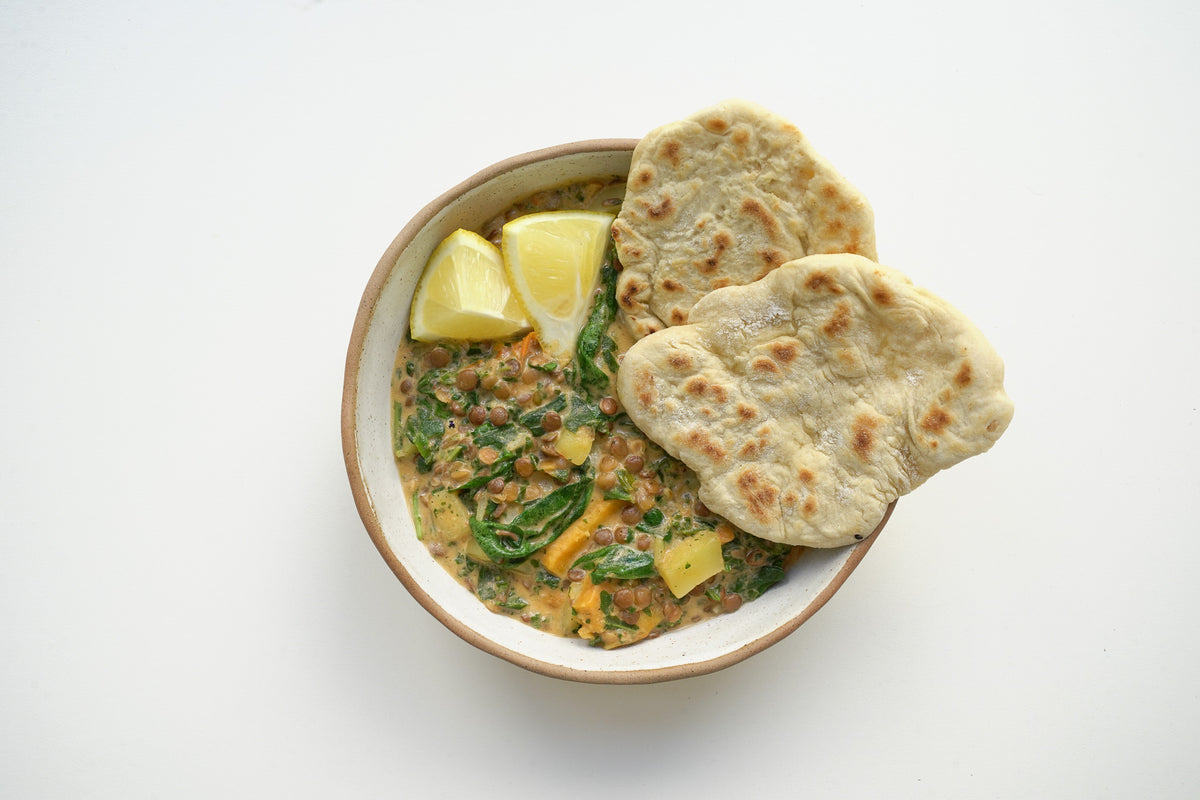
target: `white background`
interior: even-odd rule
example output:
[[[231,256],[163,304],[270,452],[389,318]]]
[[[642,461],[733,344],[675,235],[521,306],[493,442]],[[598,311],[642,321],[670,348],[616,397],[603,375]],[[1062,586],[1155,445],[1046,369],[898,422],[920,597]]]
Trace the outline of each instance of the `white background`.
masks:
[[[1194,2],[819,3],[635,3],[87,2],[6,1],[0,8],[0,322],[4,354],[0,467],[0,795],[13,798],[408,797],[1186,798],[1200,793],[1198,426],[1197,222],[1200,217],[1200,15]],[[674,683],[628,687],[578,685],[528,673],[462,643],[415,603],[379,557],[358,519],[344,471],[338,424],[345,350],[363,286],[391,238],[427,201],[490,163],[516,153],[580,138],[633,137],[733,95],[757,101],[789,118],[874,204],[881,259],[955,303],[979,324],[1005,359],[1016,419],[992,451],[935,478],[900,503],[886,532],[837,597],[789,639],[727,671]]]

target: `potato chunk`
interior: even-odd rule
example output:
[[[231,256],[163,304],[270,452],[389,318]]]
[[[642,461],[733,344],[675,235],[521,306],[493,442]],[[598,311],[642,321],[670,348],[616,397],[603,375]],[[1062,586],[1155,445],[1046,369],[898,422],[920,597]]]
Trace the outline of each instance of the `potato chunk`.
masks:
[[[654,557],[655,567],[674,596],[680,598],[709,578],[721,572],[725,568],[719,535],[714,531],[703,531],[694,535],[667,543],[656,542]]]
[[[573,432],[565,428],[561,430],[555,444],[555,450],[566,459],[577,466],[582,465],[589,455],[591,450],[595,434],[592,428],[584,426]]]

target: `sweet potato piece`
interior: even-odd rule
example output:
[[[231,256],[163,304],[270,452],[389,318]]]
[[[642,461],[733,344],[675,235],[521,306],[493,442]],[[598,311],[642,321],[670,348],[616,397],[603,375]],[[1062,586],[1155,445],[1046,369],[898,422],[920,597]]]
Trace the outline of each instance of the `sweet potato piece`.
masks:
[[[542,566],[557,577],[564,577],[571,565],[582,553],[595,530],[610,517],[619,512],[624,504],[619,500],[595,500],[576,521],[571,524],[554,542],[547,546],[544,556],[541,560]]]

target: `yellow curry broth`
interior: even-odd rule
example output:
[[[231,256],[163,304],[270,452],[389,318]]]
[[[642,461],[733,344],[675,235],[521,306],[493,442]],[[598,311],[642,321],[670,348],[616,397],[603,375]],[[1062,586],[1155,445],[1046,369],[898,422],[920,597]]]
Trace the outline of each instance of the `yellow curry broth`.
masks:
[[[398,350],[392,388],[396,461],[423,542],[442,566],[490,609],[552,634],[581,637],[601,647],[621,646],[717,615],[732,612],[782,578],[793,548],[762,541],[735,529],[699,502],[697,476],[643,435],[624,415],[612,385],[617,361],[631,343],[622,326],[614,320],[589,340],[599,347],[588,359],[598,368],[585,378],[579,360],[561,365],[542,352],[533,334],[514,341],[430,344],[407,341]],[[721,572],[675,598],[655,568],[655,554],[692,536],[714,534],[720,543]],[[523,213],[568,208],[610,208],[623,194],[623,184],[613,178],[570,185],[529,197],[479,228],[484,237],[496,238],[504,222]],[[611,297],[619,262],[605,268],[597,302]]]

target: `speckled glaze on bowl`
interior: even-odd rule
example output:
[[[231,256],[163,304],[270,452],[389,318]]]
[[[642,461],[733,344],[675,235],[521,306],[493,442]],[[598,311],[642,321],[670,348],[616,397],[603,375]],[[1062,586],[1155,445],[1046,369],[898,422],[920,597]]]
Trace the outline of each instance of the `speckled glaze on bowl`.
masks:
[[[890,515],[892,507],[873,534],[852,547],[806,551],[779,585],[741,610],[628,647],[610,650],[591,647],[581,640],[552,636],[490,611],[447,573],[418,540],[392,454],[390,384],[396,351],[406,332],[410,305],[415,286],[429,255],[443,238],[459,227],[474,229],[521,197],[577,179],[627,173],[636,139],[605,139],[576,142],[516,156],[487,168],[435,199],[402,229],[380,260],[362,296],[349,347],[344,380],[342,432],[345,461],[356,505],[367,530],[384,559],[415,599],[453,632],[476,647],[526,669],[557,678],[596,683],[650,683],[709,673],[739,662],[788,636],[824,605],[862,560]]]

